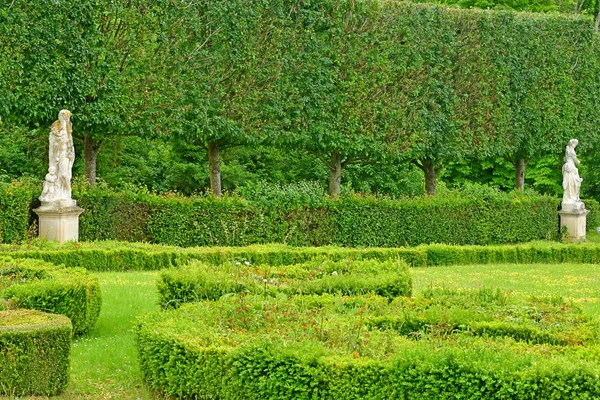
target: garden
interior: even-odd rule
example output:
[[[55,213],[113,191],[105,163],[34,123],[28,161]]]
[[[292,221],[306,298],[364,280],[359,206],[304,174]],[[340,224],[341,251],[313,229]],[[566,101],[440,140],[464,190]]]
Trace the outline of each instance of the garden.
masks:
[[[410,399],[600,399],[600,213],[598,99],[600,9],[596,3],[566,0],[507,1],[281,0],[174,1],[160,0],[118,2],[102,0],[34,2],[16,0],[0,5],[0,353],[0,399],[216,399],[224,400],[317,399],[346,400]]]
[[[596,398],[600,390],[597,383],[599,302],[597,263],[600,259],[600,246],[591,240],[587,243],[536,242],[518,245],[476,246],[424,245],[413,248],[319,248],[266,245],[225,248],[181,248],[112,242],[55,244],[36,240],[22,245],[4,245],[1,250],[15,258],[2,257],[2,298],[19,304],[3,304],[3,308],[41,309],[45,312],[1,311],[14,316],[2,319],[2,343],[22,350],[0,354],[5,359],[16,356],[28,366],[19,372],[3,369],[2,386],[12,385],[12,396],[39,399],[35,396],[19,396],[20,387],[31,389],[46,377],[59,386],[33,389],[63,399],[90,398],[333,398],[476,398]],[[116,260],[101,272],[91,264],[89,273],[80,266],[65,280],[65,268],[40,259],[64,260],[66,253],[82,264],[94,252]],[[156,260],[154,252],[170,253],[171,267],[152,270],[146,267],[143,257]],[[46,347],[60,354],[38,350],[35,359],[26,345],[32,337],[31,345]],[[41,353],[52,357],[50,364],[33,365]],[[14,321],[28,318],[29,332]],[[133,249],[138,257],[120,257]],[[56,317],[50,310],[71,318]],[[55,321],[40,320],[54,315]],[[600,239],[590,231],[590,239]]]

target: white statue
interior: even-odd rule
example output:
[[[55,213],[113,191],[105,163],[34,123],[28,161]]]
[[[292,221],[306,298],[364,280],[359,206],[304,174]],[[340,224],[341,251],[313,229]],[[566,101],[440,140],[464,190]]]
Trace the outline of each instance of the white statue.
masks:
[[[568,142],[565,154],[565,163],[562,168],[563,180],[563,187],[564,191],[562,204],[574,204],[581,203],[580,196],[580,189],[582,180],[579,176],[577,167],[580,163],[575,152],[575,148],[578,144],[578,139],[573,139]]]
[[[58,115],[59,119],[52,124],[49,137],[49,166],[48,173],[45,178],[43,191],[39,199],[44,203],[56,203],[62,205],[75,205],[71,198],[71,186],[72,170],[75,154],[72,135],[72,125],[70,120],[71,112],[68,110],[61,110]]]

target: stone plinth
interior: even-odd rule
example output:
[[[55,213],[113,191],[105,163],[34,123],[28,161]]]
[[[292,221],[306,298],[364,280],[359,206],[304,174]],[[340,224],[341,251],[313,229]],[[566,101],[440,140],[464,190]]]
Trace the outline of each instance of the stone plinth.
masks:
[[[65,201],[58,201],[49,203],[43,202],[41,207],[33,210],[39,217],[39,237],[54,241],[58,241],[62,243],[68,241],[78,241],[78,220],[79,216],[84,210],[76,205],[75,200],[69,200]]]
[[[563,203],[560,211],[558,212],[560,217],[560,225],[561,229],[566,226],[569,240],[574,241],[586,241],[586,217],[590,210],[586,210],[582,202],[578,202],[573,204]]]

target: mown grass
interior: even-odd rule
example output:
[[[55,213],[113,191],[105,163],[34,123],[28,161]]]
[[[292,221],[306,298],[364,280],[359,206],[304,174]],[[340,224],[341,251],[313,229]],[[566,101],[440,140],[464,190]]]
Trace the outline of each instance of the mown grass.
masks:
[[[503,264],[499,265],[465,265],[423,268],[413,268],[414,293],[419,293],[428,287],[439,288],[479,288],[483,287],[500,288],[509,291],[515,295],[525,297],[533,295],[560,296],[580,304],[585,311],[593,314],[600,315],[600,265],[590,264]]]
[[[102,289],[103,303],[100,316],[92,331],[74,341],[72,349],[71,370],[70,381],[66,390],[61,395],[51,398],[68,400],[81,399],[135,399],[148,400],[157,398],[144,386],[138,364],[132,328],[136,317],[139,313],[158,309],[155,282],[158,272],[107,272],[94,274],[99,280]],[[24,399],[37,400],[46,399],[44,397],[27,397]]]
[[[135,318],[139,313],[158,309],[155,280],[160,272],[107,272],[94,274],[99,279],[103,293],[103,307],[98,323],[90,333],[76,340],[73,345],[71,379],[66,391],[53,399],[135,399],[148,400],[160,398],[145,387],[138,366],[132,329]],[[456,288],[501,288],[519,296],[539,295],[560,296],[580,304],[586,312],[600,316],[600,266],[588,264],[503,264],[499,265],[477,265],[413,268],[414,294],[419,294],[429,287]],[[31,400],[37,400],[43,397],[30,397]]]

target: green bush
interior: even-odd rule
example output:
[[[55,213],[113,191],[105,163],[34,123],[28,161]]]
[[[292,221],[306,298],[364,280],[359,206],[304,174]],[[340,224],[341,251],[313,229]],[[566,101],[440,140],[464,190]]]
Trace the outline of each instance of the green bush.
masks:
[[[0,182],[0,242],[10,243],[14,241],[20,241],[24,239],[27,234],[31,216],[31,208],[32,200],[35,195],[35,190],[31,181],[27,180],[22,180],[18,181],[13,181],[11,184]]]
[[[551,197],[516,193],[479,196],[450,192],[444,197],[427,197],[408,200],[394,200],[350,195],[332,199],[325,196],[318,198],[312,193],[286,191],[276,194],[256,194],[249,200],[233,196],[217,199],[213,197],[184,197],[173,195],[156,195],[141,191],[124,190],[119,193],[103,185],[88,186],[80,183],[74,185],[74,197],[85,211],[80,218],[79,238],[83,241],[104,240],[136,241],[187,247],[196,246],[243,246],[251,244],[279,243],[297,246],[393,247],[432,243],[461,244],[492,244],[515,243],[543,239],[556,239],[558,235],[557,199]],[[0,228],[4,242],[22,241],[26,236],[29,222],[37,219],[30,211],[37,195],[34,185],[26,180],[0,185]]]
[[[36,260],[26,259],[13,259],[5,257],[0,259],[0,298],[12,307],[33,309],[65,315],[71,319],[74,333],[78,335],[89,331],[94,325],[99,315],[102,302],[100,288],[97,278],[90,275],[88,271],[81,268],[67,268]]]
[[[586,230],[594,230],[598,227],[600,227],[600,204],[597,200],[593,199],[585,199],[581,201],[583,201],[586,209],[591,212],[586,216]]]
[[[9,311],[0,311],[0,395],[19,396],[35,394],[49,396],[58,394],[65,388],[69,376],[72,329],[71,321],[64,316],[29,310],[11,310]]]
[[[153,313],[140,318],[135,331],[142,372],[152,389],[177,398],[261,399],[455,399],[525,399],[558,398],[563,399],[598,398],[600,392],[596,322],[584,318],[579,309],[555,299],[532,299],[526,303],[515,302],[502,293],[486,290],[468,294],[435,293],[428,298],[388,300],[378,296],[344,297],[328,295],[283,297],[243,296],[225,296],[218,300],[183,305],[179,309]],[[392,326],[381,323],[382,319],[404,318],[404,322]],[[425,323],[406,330],[410,321],[420,316]],[[575,333],[582,341],[569,341],[568,336]]]
[[[177,308],[183,303],[199,301],[204,299],[215,300],[226,294],[247,293],[274,296],[281,292],[289,295],[335,293],[346,295],[357,295],[367,293],[374,293],[392,299],[398,296],[410,296],[412,292],[412,278],[406,262],[394,260],[381,261],[373,260],[360,261],[349,259],[335,261],[325,258],[317,258],[309,262],[279,267],[265,264],[254,266],[249,262],[238,262],[225,266],[218,267],[195,263],[180,269],[163,270],[157,281],[160,305],[164,308]]]

